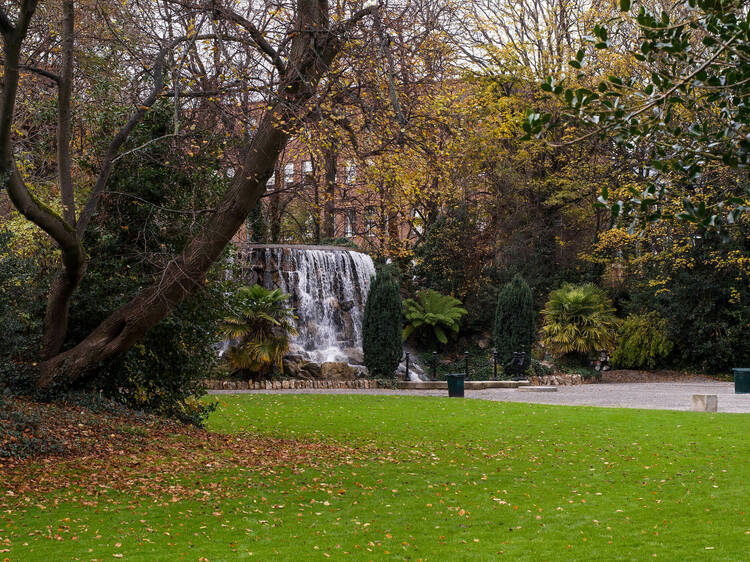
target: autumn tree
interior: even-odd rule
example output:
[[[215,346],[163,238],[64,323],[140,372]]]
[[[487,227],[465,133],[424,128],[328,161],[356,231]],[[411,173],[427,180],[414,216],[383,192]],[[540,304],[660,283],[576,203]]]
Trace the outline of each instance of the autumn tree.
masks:
[[[15,208],[54,240],[60,252],[60,272],[49,293],[44,330],[43,360],[39,385],[47,388],[55,382],[73,382],[97,363],[126,351],[188,295],[201,289],[203,279],[263,193],[278,156],[289,139],[322,96],[321,81],[346,44],[359,33],[361,22],[379,11],[375,4],[353,9],[346,19],[332,19],[329,4],[312,0],[255,8],[216,1],[209,5],[175,1],[162,3],[129,2],[117,18],[104,14],[117,42],[125,42],[130,31],[137,40],[133,56],[132,107],[98,157],[94,185],[76,185],[71,156],[72,100],[75,85],[76,42],[82,40],[76,21],[84,11],[71,0],[63,0],[59,17],[60,47],[55,46],[43,67],[29,64],[35,55],[33,47],[40,34],[35,31],[37,26],[57,28],[55,19],[35,0],[4,2],[0,8],[0,30],[3,47],[3,86],[0,101],[0,178]],[[176,101],[183,94],[196,101],[220,95],[210,89],[232,79],[247,85],[248,99],[264,104],[254,135],[238,139],[238,165],[232,181],[185,247],[133,298],[110,315],[85,338],[70,349],[63,350],[71,298],[88,269],[97,265],[88,261],[82,240],[107,186],[112,167],[130,133],[160,98],[171,95]],[[21,171],[17,158],[16,110],[19,94],[31,85],[21,73],[33,66],[36,73],[51,79],[57,89],[56,130],[56,176],[62,210],[60,214],[34,194]],[[204,67],[225,60],[215,82],[197,79]],[[175,127],[184,126],[179,120],[200,115],[193,104],[193,112],[176,112]],[[241,136],[231,129],[231,137]]]

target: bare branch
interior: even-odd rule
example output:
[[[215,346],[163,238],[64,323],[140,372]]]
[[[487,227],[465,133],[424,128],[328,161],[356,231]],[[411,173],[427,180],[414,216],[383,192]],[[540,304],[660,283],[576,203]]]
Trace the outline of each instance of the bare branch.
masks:
[[[57,84],[61,83],[60,82],[60,76],[50,71],[45,70],[40,68],[28,65],[22,64],[19,68],[39,75],[47,78],[53,81]]]
[[[389,39],[383,28],[379,13],[376,9],[373,13],[374,26],[378,35],[382,54],[386,59],[388,63],[388,79],[389,95],[392,107],[399,123],[402,128],[406,126],[407,121],[404,115],[397,95],[397,91],[395,81],[395,65],[389,44]]]
[[[130,193],[115,191],[107,191],[108,195],[117,195],[133,199],[150,206],[163,212],[185,215],[197,215],[210,213],[214,213],[217,209],[211,208],[191,210],[184,210],[167,208],[155,204],[145,199]]]
[[[229,21],[236,23],[245,29],[250,35],[253,40],[260,50],[270,58],[280,75],[286,74],[286,68],[281,58],[277,52],[266,40],[254,24],[242,16],[231,10],[218,5],[215,1],[212,6],[214,10],[222,15]]]
[[[150,140],[132,149],[122,153],[115,157],[112,161],[113,164],[122,158],[132,153],[139,151],[152,144],[165,139],[174,137],[179,136],[178,133],[170,133]]]
[[[180,43],[191,40],[213,39],[215,35],[198,35],[190,37],[184,36],[175,39],[163,47],[159,52],[154,63],[152,75],[154,80],[154,85],[150,93],[112,139],[105,154],[97,180],[91,192],[80,217],[76,228],[79,236],[83,236],[88,224],[96,209],[100,197],[111,174],[113,165],[120,149],[127,139],[134,128],[142,121],[146,114],[164,91],[164,66],[167,54]]]

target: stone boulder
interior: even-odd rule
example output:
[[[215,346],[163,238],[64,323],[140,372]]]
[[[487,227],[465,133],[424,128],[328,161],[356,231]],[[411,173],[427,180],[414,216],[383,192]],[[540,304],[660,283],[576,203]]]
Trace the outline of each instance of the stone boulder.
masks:
[[[369,377],[369,371],[366,366],[360,365],[350,365],[354,371],[357,378],[365,378]]]
[[[364,365],[364,356],[363,352],[361,348],[349,347],[342,350],[343,355],[345,355],[350,365]]]
[[[299,374],[300,378],[309,379],[317,379],[322,377],[322,372],[321,365],[313,362],[305,362],[301,365]]]
[[[355,370],[348,364],[344,362],[325,362],[320,365],[322,378],[326,380],[354,380],[356,376]]]

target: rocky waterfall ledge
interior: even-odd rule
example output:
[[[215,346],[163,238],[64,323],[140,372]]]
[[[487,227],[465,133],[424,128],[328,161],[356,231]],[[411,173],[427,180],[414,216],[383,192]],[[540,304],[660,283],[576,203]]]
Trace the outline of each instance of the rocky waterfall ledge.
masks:
[[[362,317],[371,279],[375,274],[374,262],[368,255],[350,249],[332,246],[264,245],[247,244],[240,248],[239,261],[241,281],[250,285],[257,283],[269,289],[278,288],[291,295],[291,304],[295,311],[298,336],[291,338],[289,362],[291,371],[302,369],[309,364],[343,363],[350,366],[361,376],[365,374],[362,359]],[[297,376],[292,371],[289,376]]]

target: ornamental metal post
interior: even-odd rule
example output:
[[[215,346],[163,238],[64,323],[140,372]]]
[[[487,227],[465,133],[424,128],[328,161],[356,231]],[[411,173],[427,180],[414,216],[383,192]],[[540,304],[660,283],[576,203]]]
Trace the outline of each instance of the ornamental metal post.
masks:
[[[409,352],[405,352],[405,365],[406,369],[405,376],[405,380],[408,381],[410,380],[409,373],[409,368],[410,356]]]
[[[493,348],[493,380],[497,380],[497,362],[498,354],[496,348]]]
[[[465,364],[465,377],[468,381],[469,377],[469,352],[465,350],[464,354]]]
[[[437,380],[437,363],[438,359],[436,350],[435,352],[434,350],[432,354],[433,355],[432,368],[432,380]]]

